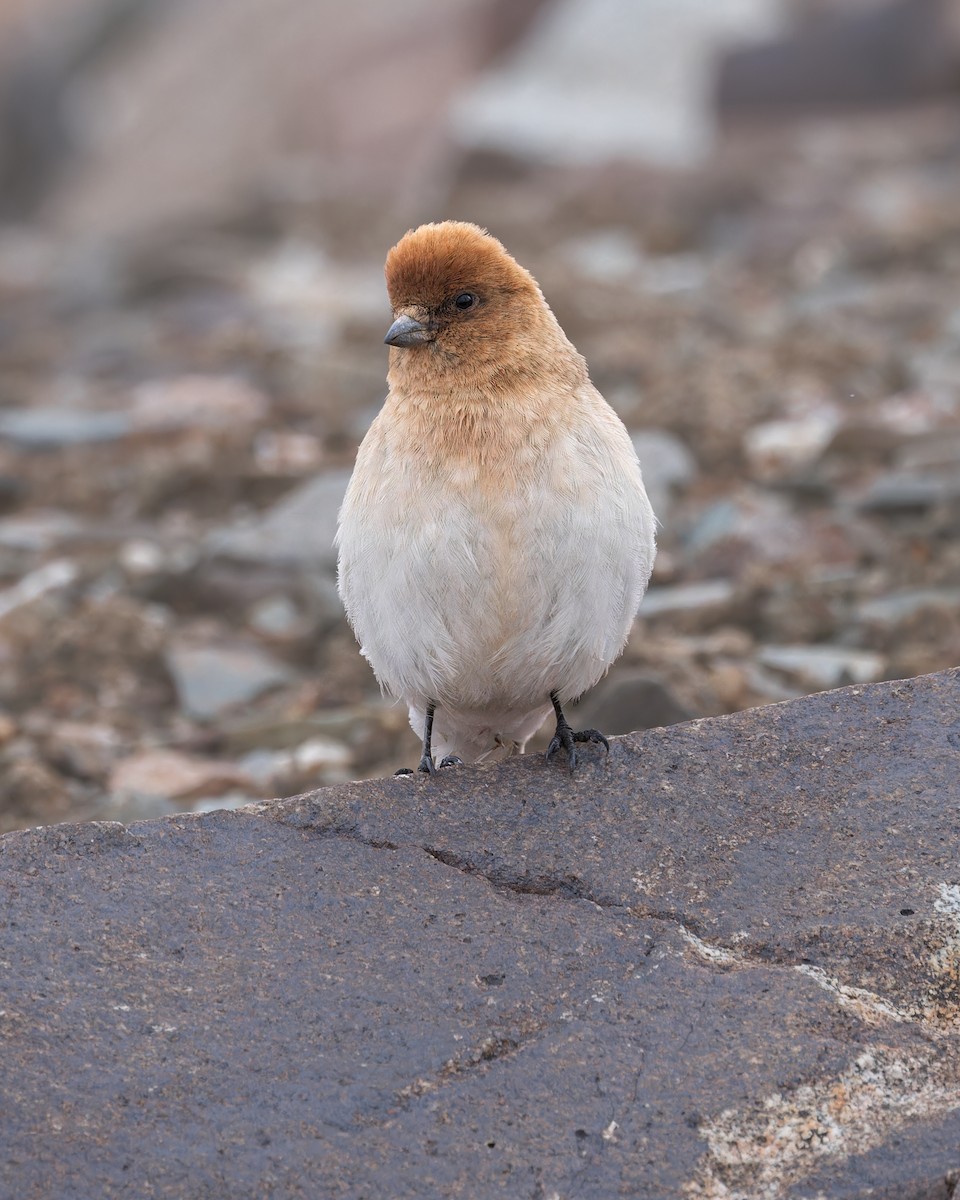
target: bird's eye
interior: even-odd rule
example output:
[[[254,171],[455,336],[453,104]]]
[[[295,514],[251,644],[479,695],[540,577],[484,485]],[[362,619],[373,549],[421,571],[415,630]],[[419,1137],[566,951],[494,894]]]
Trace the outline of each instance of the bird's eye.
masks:
[[[468,292],[464,292],[457,295],[454,301],[455,307],[461,311],[465,311],[474,307],[478,302],[478,298],[474,293]]]

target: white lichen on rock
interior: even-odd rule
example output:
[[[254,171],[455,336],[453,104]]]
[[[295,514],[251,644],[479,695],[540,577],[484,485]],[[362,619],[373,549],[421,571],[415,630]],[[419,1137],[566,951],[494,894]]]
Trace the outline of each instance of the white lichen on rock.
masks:
[[[709,1148],[694,1179],[684,1187],[684,1195],[701,1200],[779,1200],[790,1186],[820,1166],[825,1159],[863,1153],[882,1143],[892,1130],[912,1120],[933,1115],[940,1117],[960,1106],[960,1086],[953,1063],[940,1060],[933,1048],[908,1057],[878,1045],[866,1049],[851,1065],[834,1078],[768,1096],[746,1111],[727,1110],[700,1126]]]

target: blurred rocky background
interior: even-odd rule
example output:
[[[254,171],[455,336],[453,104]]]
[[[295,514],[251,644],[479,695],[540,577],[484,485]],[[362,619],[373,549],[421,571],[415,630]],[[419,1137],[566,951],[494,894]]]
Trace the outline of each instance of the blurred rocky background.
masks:
[[[847,683],[912,675],[960,663],[960,5],[947,0],[474,0],[343,5],[310,0],[0,0],[0,828],[95,816],[121,819],[244,802],[410,765],[417,752],[402,709],[383,701],[342,617],[334,583],[334,517],[356,447],[384,395],[388,310],[381,275],[384,252],[411,224],[450,216],[490,227],[531,270],[634,436],[662,525],[657,571],[624,659],[583,704],[582,720],[614,733],[742,708]]]

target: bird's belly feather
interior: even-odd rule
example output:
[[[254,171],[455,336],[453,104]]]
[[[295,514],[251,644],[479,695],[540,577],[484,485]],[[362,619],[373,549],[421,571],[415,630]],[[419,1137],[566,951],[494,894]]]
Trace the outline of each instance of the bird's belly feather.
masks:
[[[585,494],[558,495],[555,487],[532,484],[493,498],[464,491],[437,503],[435,488],[404,489],[403,497],[380,493],[377,505],[344,503],[341,540],[341,588],[350,618],[364,652],[386,690],[420,709],[431,700],[452,710],[527,712],[540,708],[556,690],[562,700],[574,698],[598,680],[622,648],[647,581],[653,554],[653,522],[637,471],[635,484],[624,488],[622,475],[607,487],[602,476]]]

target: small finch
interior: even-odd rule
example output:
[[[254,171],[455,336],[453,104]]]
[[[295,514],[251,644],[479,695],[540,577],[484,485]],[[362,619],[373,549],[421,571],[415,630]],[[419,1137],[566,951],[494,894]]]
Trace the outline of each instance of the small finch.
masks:
[[[655,553],[655,521],[632,442],[619,418],[589,380],[585,361],[567,339],[532,276],[492,237],[473,224],[448,221],[409,231],[387,256],[385,273],[394,319],[384,341],[390,346],[387,398],[360,447],[338,521],[339,590],[355,634],[384,691],[408,704],[411,724],[424,743],[418,770],[433,773],[435,751],[442,763],[481,759],[500,745],[519,752],[553,710],[557,726],[546,757],[564,750],[574,770],[577,742],[609,743],[598,730],[573,732],[561,709],[596,683],[622,651],[650,576]]]

